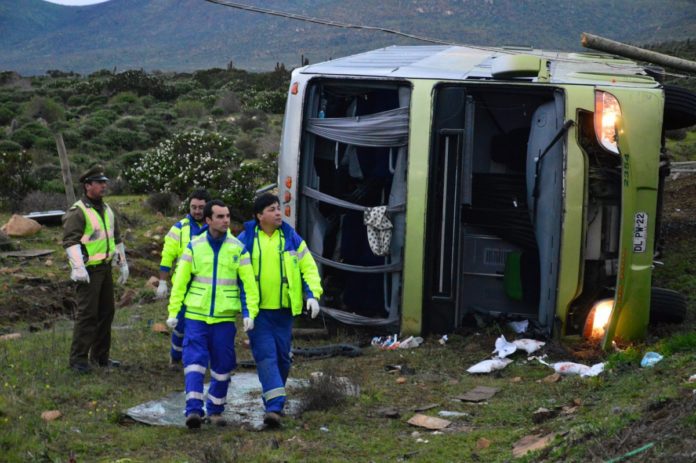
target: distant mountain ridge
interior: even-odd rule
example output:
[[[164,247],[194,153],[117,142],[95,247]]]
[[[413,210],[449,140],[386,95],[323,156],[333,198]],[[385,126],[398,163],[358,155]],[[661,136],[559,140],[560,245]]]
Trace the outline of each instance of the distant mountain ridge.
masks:
[[[0,71],[12,70],[26,75],[41,74],[50,69],[88,73],[103,68],[187,71],[229,65],[250,70],[270,70],[280,61],[290,68],[299,65],[301,55],[315,62],[394,44],[419,44],[423,43],[384,33],[342,29],[234,9],[201,0],[116,0],[85,7],[67,7],[36,0],[0,0]],[[580,32],[589,32],[626,42],[645,44],[696,37],[696,0],[690,0],[555,0],[383,0],[376,2],[361,0],[243,0],[245,4],[348,23],[375,26],[461,43],[480,45],[524,45],[565,50],[579,50]]]

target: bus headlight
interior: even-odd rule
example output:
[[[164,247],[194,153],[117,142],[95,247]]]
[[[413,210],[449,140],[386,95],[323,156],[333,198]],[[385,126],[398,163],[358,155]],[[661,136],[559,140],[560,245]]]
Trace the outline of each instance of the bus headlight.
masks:
[[[615,96],[607,92],[596,90],[595,96],[594,128],[599,144],[605,149],[615,154],[619,154],[618,143],[618,139],[619,135],[617,125],[621,117],[621,109],[618,101]]]
[[[596,340],[602,338],[604,335],[608,324],[614,301],[613,299],[604,299],[595,303],[589,313],[585,322],[583,333],[584,337],[589,339]]]

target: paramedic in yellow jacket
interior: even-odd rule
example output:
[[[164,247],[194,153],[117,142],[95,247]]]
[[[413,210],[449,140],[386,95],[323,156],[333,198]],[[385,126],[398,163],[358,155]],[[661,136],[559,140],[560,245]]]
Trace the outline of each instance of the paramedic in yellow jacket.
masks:
[[[214,200],[207,203],[204,209],[204,216],[208,229],[190,242],[179,260],[174,277],[168,309],[170,314],[166,324],[171,328],[177,324],[177,315],[183,303],[185,307],[186,328],[183,345],[183,357],[186,397],[186,424],[190,429],[199,428],[204,415],[203,406],[204,398],[203,387],[205,374],[209,365],[211,380],[207,396],[206,407],[211,423],[220,426],[227,424],[222,416],[226,399],[231,373],[236,367],[234,340],[236,332],[235,321],[237,313],[258,312],[258,294],[249,256],[242,243],[229,232],[230,215],[228,207],[220,200]]]
[[[157,299],[165,298],[168,294],[167,280],[172,268],[184,251],[191,240],[205,231],[206,227],[203,213],[205,205],[211,198],[206,189],[200,189],[193,192],[189,200],[189,214],[174,224],[164,238],[164,243],[161,255],[159,284],[155,294]],[[174,369],[180,369],[182,354],[182,346],[185,329],[184,307],[177,314],[178,324],[172,329],[170,355],[170,366]]]
[[[318,300],[323,292],[316,264],[304,241],[289,224],[283,222],[278,197],[271,194],[263,194],[256,199],[253,208],[255,219],[245,223],[244,230],[239,237],[250,254],[260,298],[259,311],[249,309],[249,315],[243,319],[244,328],[247,332],[262,388],[262,397],[265,408],[264,423],[271,427],[279,426],[286,399],[285,386],[290,368],[291,339],[293,317],[302,313],[304,302],[302,296],[306,297],[306,307],[314,319],[320,311]]]

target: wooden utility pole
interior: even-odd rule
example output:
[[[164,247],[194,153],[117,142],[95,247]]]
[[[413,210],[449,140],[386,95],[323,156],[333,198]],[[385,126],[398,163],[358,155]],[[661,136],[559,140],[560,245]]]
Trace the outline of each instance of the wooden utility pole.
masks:
[[[660,53],[629,45],[588,33],[582,33],[581,42],[582,46],[588,48],[606,52],[620,56],[647,62],[679,70],[690,72],[696,72],[696,62],[674,57]]]
[[[76,199],[75,195],[67,152],[61,132],[55,131],[53,133],[60,161],[62,178],[63,180],[68,207],[75,203]],[[45,127],[49,128],[48,124],[43,118],[38,118],[38,121]]]
[[[54,135],[57,149],[59,156],[63,181],[65,189],[67,203],[69,207],[75,203],[76,199],[70,169],[69,161],[63,138],[62,133],[57,131]]]

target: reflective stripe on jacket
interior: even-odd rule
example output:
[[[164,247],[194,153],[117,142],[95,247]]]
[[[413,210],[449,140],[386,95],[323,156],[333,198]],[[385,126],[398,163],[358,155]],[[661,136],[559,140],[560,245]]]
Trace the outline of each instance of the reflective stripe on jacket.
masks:
[[[307,298],[319,299],[323,291],[320,278],[316,264],[304,241],[289,224],[283,222],[280,228],[282,254],[281,252],[282,265],[281,272],[283,276],[281,284],[281,303],[288,301],[293,315],[301,314],[303,306],[303,291]],[[268,290],[279,290],[275,288],[265,288],[259,278],[262,261],[256,242],[257,233],[261,232],[254,220],[244,223],[244,231],[240,234],[239,238],[251,255],[251,259],[255,280],[258,285],[258,292]],[[250,317],[255,318],[258,311],[253,312],[250,307]]]
[[[93,207],[89,207],[81,199],[73,205],[82,209],[85,219],[85,226],[83,234],[80,240],[86,250],[88,257],[85,263],[86,266],[92,266],[97,265],[105,261],[110,261],[115,252],[114,225],[115,222],[113,212],[108,205],[104,202],[104,212],[103,216]]]
[[[205,225],[201,226],[192,218],[190,214],[186,214],[188,215],[173,225],[165,236],[161,255],[160,270],[168,272],[174,264],[177,259],[182,255],[188,244],[192,239],[202,233],[206,229]]]
[[[249,255],[245,250],[243,244],[229,232],[217,250],[209,243],[209,233],[205,232],[191,241],[178,261],[172,285],[172,290],[168,308],[169,318],[175,318],[183,303],[186,307],[186,318],[202,321],[210,324],[233,321],[240,310],[258,311],[258,292]]]

